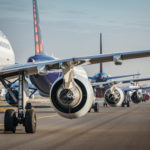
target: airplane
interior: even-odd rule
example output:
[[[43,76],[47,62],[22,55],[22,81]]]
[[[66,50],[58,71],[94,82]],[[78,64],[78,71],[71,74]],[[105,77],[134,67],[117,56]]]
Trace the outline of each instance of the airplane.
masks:
[[[148,86],[137,86],[133,85],[135,86],[128,86],[120,88],[124,91],[125,95],[125,98],[122,104],[122,108],[123,107],[126,105],[128,106],[126,107],[130,107],[130,101],[131,99],[133,103],[137,104],[143,101],[144,99],[144,95],[143,90],[150,89],[150,87]]]
[[[10,43],[7,38],[5,34],[1,31],[0,32],[0,53],[1,51],[0,60],[0,66],[11,65],[15,63],[15,55],[11,45],[10,44]]]
[[[128,108],[130,106],[129,101],[129,94],[133,103],[137,104],[141,102],[142,100],[141,94],[142,96],[142,94],[140,90],[143,89],[149,89],[150,87],[134,86],[117,87],[116,85],[118,84],[133,83],[131,84],[136,83],[140,81],[146,81],[150,80],[150,78],[141,78],[137,79],[130,79],[124,80],[112,81],[102,82],[98,82],[92,83],[93,88],[103,87],[107,86],[108,87],[105,92],[104,95],[104,99],[106,103],[113,107],[119,106],[123,106],[123,108],[126,104]]]
[[[15,63],[15,55],[11,45],[5,34],[0,30],[0,54],[1,52],[0,59],[0,69],[4,68],[2,67],[5,66],[11,65]],[[0,82],[1,95],[2,97],[5,93],[6,92],[1,83]]]
[[[100,71],[93,76],[91,77],[87,77],[93,82],[105,82],[109,80],[122,78],[129,77],[133,77],[141,75],[139,73],[135,74],[126,75],[116,76],[111,76],[109,75],[105,72],[103,70],[104,66],[103,68],[103,63],[100,63],[100,64],[99,68],[100,66]],[[100,33],[100,54],[103,54],[102,45],[102,33]],[[97,97],[101,97],[102,96],[97,94]]]
[[[103,70],[104,66],[103,68],[103,63],[100,63],[100,69],[99,73],[97,73],[92,77],[88,77],[91,81],[92,83],[97,82],[107,82],[109,80],[122,78],[131,77],[139,76],[140,75],[139,73],[135,74],[126,75],[116,76],[112,76],[112,77],[105,72]],[[105,91],[110,87],[106,86],[102,86],[104,87],[99,87],[94,89],[96,98],[103,98],[104,96]],[[94,109],[95,112],[98,112],[100,107],[99,103],[97,102],[95,102],[92,106],[92,107],[89,111],[90,113],[91,109]],[[100,54],[102,54],[103,53],[102,48],[102,33],[100,33]],[[104,102],[104,106],[108,104]]]
[[[43,45],[41,35],[40,25],[38,12],[37,1],[33,0],[33,10],[34,26],[35,48],[35,56],[29,57],[28,62],[24,64],[16,64],[3,67],[0,71],[0,80],[11,96],[14,101],[16,102],[17,112],[15,110],[11,109],[6,110],[4,118],[4,127],[5,131],[10,131],[14,133],[18,124],[22,124],[25,128],[26,133],[36,133],[36,114],[32,108],[27,102],[28,90],[28,83],[26,78],[30,78],[33,85],[45,96],[50,97],[50,101],[52,106],[60,116],[70,119],[73,119],[81,117],[87,114],[92,105],[95,100],[94,92],[91,84],[85,71],[81,66],[86,65],[108,62],[113,62],[117,65],[121,65],[123,60],[133,59],[137,58],[148,57],[150,56],[150,50],[145,50],[121,53],[103,54],[93,56],[89,56],[77,57],[65,59],[56,59],[52,57],[46,56],[43,50]],[[10,82],[7,80],[17,78],[19,83],[18,96],[15,95],[10,87]]]
[[[129,77],[133,77],[141,75],[139,73],[135,74],[125,75],[118,76],[114,76],[112,77],[103,71],[103,63],[100,63],[100,69],[99,73],[95,74],[93,77],[89,77],[89,79],[90,79],[92,83],[97,82],[107,82],[109,80],[122,78]],[[104,98],[105,91],[110,87],[107,86],[102,86],[94,89],[96,98]],[[95,102],[92,106],[91,110],[92,109],[94,109],[95,112],[98,112],[100,107],[99,103],[97,102]],[[100,54],[102,54],[103,53],[102,48],[102,33],[100,33]],[[104,102],[104,106],[105,106],[108,104]],[[90,109],[89,113],[91,111]]]

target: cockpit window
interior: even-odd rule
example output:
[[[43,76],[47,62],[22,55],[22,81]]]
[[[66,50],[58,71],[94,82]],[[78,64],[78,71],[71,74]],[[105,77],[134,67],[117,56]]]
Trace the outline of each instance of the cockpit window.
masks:
[[[8,44],[1,41],[0,42],[0,46],[4,47],[5,48],[10,49],[10,46]]]

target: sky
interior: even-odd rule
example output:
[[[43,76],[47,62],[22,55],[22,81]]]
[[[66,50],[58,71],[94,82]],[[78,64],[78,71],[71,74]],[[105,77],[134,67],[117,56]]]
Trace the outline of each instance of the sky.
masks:
[[[142,50],[150,50],[150,1],[148,0],[74,0],[38,0],[39,12],[44,49],[46,54],[54,56],[58,58],[67,58],[79,56],[99,55],[99,37],[100,31],[103,35],[103,49],[104,53],[109,53]],[[14,50],[17,63],[25,63],[30,55],[34,55],[33,21],[32,0],[0,0],[0,28],[7,36]],[[124,61],[122,66],[116,66],[112,63],[104,63],[104,71],[112,76],[117,75],[130,74],[140,72],[143,77],[150,77],[150,71],[149,66],[150,62],[150,58],[141,58],[143,59],[139,59]],[[93,75],[99,71],[99,65],[92,65],[85,67],[89,75]]]

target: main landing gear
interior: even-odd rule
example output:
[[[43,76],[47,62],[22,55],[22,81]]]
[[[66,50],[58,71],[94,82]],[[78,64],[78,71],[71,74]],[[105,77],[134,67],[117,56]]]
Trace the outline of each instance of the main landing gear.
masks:
[[[130,107],[130,102],[129,101],[125,101],[122,103],[122,107],[124,107],[126,105],[128,107]]]
[[[92,108],[93,109],[95,113],[96,112],[99,112],[100,110],[100,105],[97,101],[96,103],[94,103],[89,111],[90,113]]]
[[[36,131],[36,123],[37,123],[36,119],[36,115],[32,107],[31,103],[27,103],[26,101],[27,86],[26,88],[27,83],[25,79],[25,77],[24,72],[20,72],[19,77],[19,93],[17,98],[12,91],[12,90],[9,86],[5,81],[5,79],[1,78],[0,79],[5,88],[6,88],[13,99],[14,101],[18,103],[17,107],[18,111],[13,110],[15,109],[10,109],[6,110],[4,118],[4,129],[6,133],[9,132],[15,133],[16,131],[16,126],[17,128],[18,124],[22,124],[25,128],[26,133],[35,133]]]
[[[126,92],[125,94],[125,98],[123,102],[122,103],[122,107],[125,107],[125,105],[128,107],[130,107],[130,97]]]

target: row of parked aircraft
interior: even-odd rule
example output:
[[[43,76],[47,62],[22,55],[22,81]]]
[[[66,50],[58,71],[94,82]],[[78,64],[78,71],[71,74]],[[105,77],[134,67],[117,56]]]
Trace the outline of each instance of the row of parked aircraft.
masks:
[[[92,77],[89,77],[93,86],[93,90],[94,88],[96,98],[104,98],[104,106],[108,104],[112,106],[120,106],[124,107],[126,104],[128,108],[130,105],[130,100],[132,100],[136,104],[141,102],[143,98],[143,96],[142,89],[146,89],[150,88],[150,87],[144,87],[136,85],[137,83],[135,82],[140,81],[150,80],[148,79],[150,78],[134,79],[134,78],[139,76],[140,75],[139,73],[135,74],[127,75],[115,76],[111,76],[104,72],[103,69],[103,63],[100,63],[100,71]],[[95,102],[92,106],[92,107],[96,113],[97,112],[99,111],[100,104],[97,102]],[[121,87],[115,87],[116,84],[120,84],[118,83],[130,83],[133,85]],[[100,54],[102,54],[102,33],[100,33]],[[128,77],[133,77],[133,79],[123,80],[112,80],[115,79],[125,78]],[[112,90],[115,93],[113,94],[112,95]],[[119,97],[115,96],[118,95]],[[119,100],[119,104],[118,102]]]
[[[95,96],[94,92],[96,88],[101,87],[108,87],[105,91],[104,97],[107,103],[113,106],[117,106],[121,105],[124,99],[124,94],[123,90],[114,84],[120,83],[124,83],[142,81],[150,80],[150,78],[135,79],[118,81],[105,80],[103,71],[102,70],[102,63],[109,62],[113,62],[117,65],[122,64],[122,61],[125,60],[146,57],[150,57],[150,50],[145,50],[130,52],[123,53],[101,54],[93,56],[79,57],[64,59],[55,59],[54,57],[46,55],[43,49],[38,9],[37,0],[33,0],[33,8],[34,28],[35,50],[35,55],[28,58],[27,63],[23,64],[15,64],[15,56],[11,46],[5,35],[1,31],[0,36],[0,61],[0,67],[1,65],[0,74],[0,80],[3,85],[7,90],[7,95],[6,101],[10,103],[13,101],[12,105],[17,107],[18,112],[12,109],[6,110],[4,120],[4,125],[5,131],[11,131],[15,133],[18,124],[22,124],[25,128],[26,133],[35,133],[36,129],[36,115],[31,105],[28,101],[28,90],[30,86],[28,85],[29,79],[33,85],[39,92],[41,96],[50,97],[50,101],[52,106],[60,116],[71,119],[81,117],[88,113],[92,106],[95,102]],[[86,72],[82,67],[84,65],[96,64],[97,63],[101,63],[101,69],[98,78],[104,80],[99,80],[95,79],[93,83],[90,81]],[[13,85],[18,81],[18,90],[14,90]],[[137,92],[135,97],[138,97],[138,92]]]

